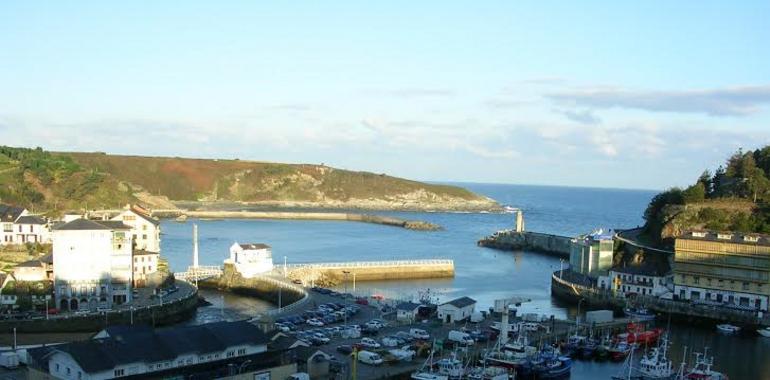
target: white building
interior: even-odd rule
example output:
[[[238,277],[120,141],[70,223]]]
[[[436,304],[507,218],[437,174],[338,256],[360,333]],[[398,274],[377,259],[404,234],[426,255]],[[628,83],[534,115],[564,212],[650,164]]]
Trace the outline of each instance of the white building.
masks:
[[[445,323],[451,323],[464,320],[470,317],[474,313],[476,301],[468,297],[462,297],[445,303],[438,306],[438,318]]]
[[[114,221],[120,221],[131,228],[132,241],[135,249],[139,250],[160,253],[160,224],[158,220],[150,216],[149,211],[137,205],[126,205],[125,210],[111,219]]]
[[[273,260],[270,246],[261,243],[239,244],[236,242],[230,248],[230,258],[225,262],[234,264],[237,271],[245,278],[250,278],[260,274],[270,273],[273,269]]]
[[[570,267],[572,271],[588,276],[595,277],[606,275],[612,266],[614,246],[613,234],[599,229],[590,234],[577,237],[571,241],[570,258]]]
[[[80,218],[58,226],[54,230],[53,246],[54,292],[57,307],[63,310],[76,310],[87,309],[94,310],[100,307],[110,308],[114,304],[122,304],[131,300],[132,292],[132,241],[129,227],[118,221],[95,221]]]
[[[632,266],[612,268],[607,276],[600,276],[598,279],[598,284],[601,289],[609,289],[626,295],[635,294],[651,296],[657,297],[670,296],[673,289],[673,275],[670,270],[663,268],[658,268],[651,265],[634,265]]]
[[[413,321],[417,318],[421,305],[416,303],[410,302],[404,302],[396,305],[397,317],[396,315],[397,320],[402,321]]]
[[[90,380],[109,379],[132,376],[132,378],[206,378],[213,375],[210,371],[214,368],[243,365],[238,372],[255,379],[271,378],[271,366],[280,365],[280,360],[275,359],[279,353],[268,351],[269,337],[256,326],[245,321],[233,322],[220,322],[155,330],[144,326],[113,326],[101,331],[90,340],[68,343],[29,351],[34,371],[47,370],[44,374],[55,379]],[[261,377],[250,372],[268,373],[266,377]],[[250,371],[240,371],[246,369],[243,363],[250,364]],[[286,378],[287,374],[279,377],[277,373],[274,378]]]
[[[0,204],[0,225],[3,225],[0,229],[0,245],[32,243],[51,243],[51,238],[50,229],[47,222],[44,218],[30,214],[27,210],[23,208]]]
[[[158,272],[158,268],[160,256],[159,254],[160,253],[142,250],[133,250],[133,286],[138,287],[145,287],[151,275]]]

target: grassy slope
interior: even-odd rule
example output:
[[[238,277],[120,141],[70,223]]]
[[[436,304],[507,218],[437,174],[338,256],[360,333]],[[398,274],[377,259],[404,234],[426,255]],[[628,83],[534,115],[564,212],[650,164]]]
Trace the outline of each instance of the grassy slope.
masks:
[[[273,201],[345,201],[351,199],[386,199],[399,197],[404,194],[425,191],[427,199],[452,198],[456,200],[480,200],[484,198],[460,187],[427,184],[373,173],[342,170],[317,165],[272,163],[232,160],[191,159],[164,157],[119,156],[96,153],[58,153],[69,155],[82,167],[99,170],[132,185],[138,186],[151,193],[164,195],[173,200],[188,200]]]

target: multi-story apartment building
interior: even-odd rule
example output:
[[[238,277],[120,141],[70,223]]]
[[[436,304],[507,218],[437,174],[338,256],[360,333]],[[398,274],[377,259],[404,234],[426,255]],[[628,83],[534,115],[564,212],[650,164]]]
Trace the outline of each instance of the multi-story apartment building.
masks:
[[[675,243],[674,282],[674,295],[679,299],[703,302],[715,303],[764,311],[768,311],[768,299],[770,295],[770,237],[765,235],[704,231],[690,231],[677,238]]]
[[[131,228],[119,221],[95,221],[80,218],[58,226],[54,229],[53,246],[54,290],[56,305],[63,310],[95,310],[99,308],[110,308],[115,304],[122,304],[131,300],[132,292],[132,238],[130,232]]]

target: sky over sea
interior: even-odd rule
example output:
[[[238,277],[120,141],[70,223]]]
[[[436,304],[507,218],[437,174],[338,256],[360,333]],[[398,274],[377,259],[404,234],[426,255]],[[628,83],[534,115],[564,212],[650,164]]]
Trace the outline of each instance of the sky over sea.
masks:
[[[0,144],[122,154],[249,159],[264,161],[314,163],[425,180],[659,189],[693,182],[705,167],[713,169],[737,148],[754,149],[770,142],[770,1],[529,2],[525,1],[349,1],[143,1],[119,2],[1,1],[0,6]]]

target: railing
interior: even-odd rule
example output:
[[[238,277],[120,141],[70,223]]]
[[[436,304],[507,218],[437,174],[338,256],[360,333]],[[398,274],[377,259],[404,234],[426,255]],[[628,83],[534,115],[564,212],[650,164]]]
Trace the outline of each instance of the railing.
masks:
[[[175,272],[174,274],[175,278],[187,280],[191,279],[193,280],[197,279],[198,280],[207,279],[212,277],[221,276],[223,272],[221,267],[217,266],[202,266],[194,267],[190,266],[187,271],[183,272]]]
[[[294,284],[283,279],[265,275],[253,277],[253,278],[262,281],[270,283],[278,287],[296,292],[302,295],[302,298],[290,304],[277,309],[272,309],[260,314],[260,316],[271,316],[294,310],[304,304],[309,299],[309,295],[305,288]]]
[[[410,266],[433,265],[454,265],[452,259],[427,259],[425,260],[404,260],[382,261],[343,262],[335,263],[309,263],[289,264],[285,266],[290,269],[307,268],[351,268],[374,267],[397,266]],[[276,266],[275,269],[281,269],[281,266]]]

